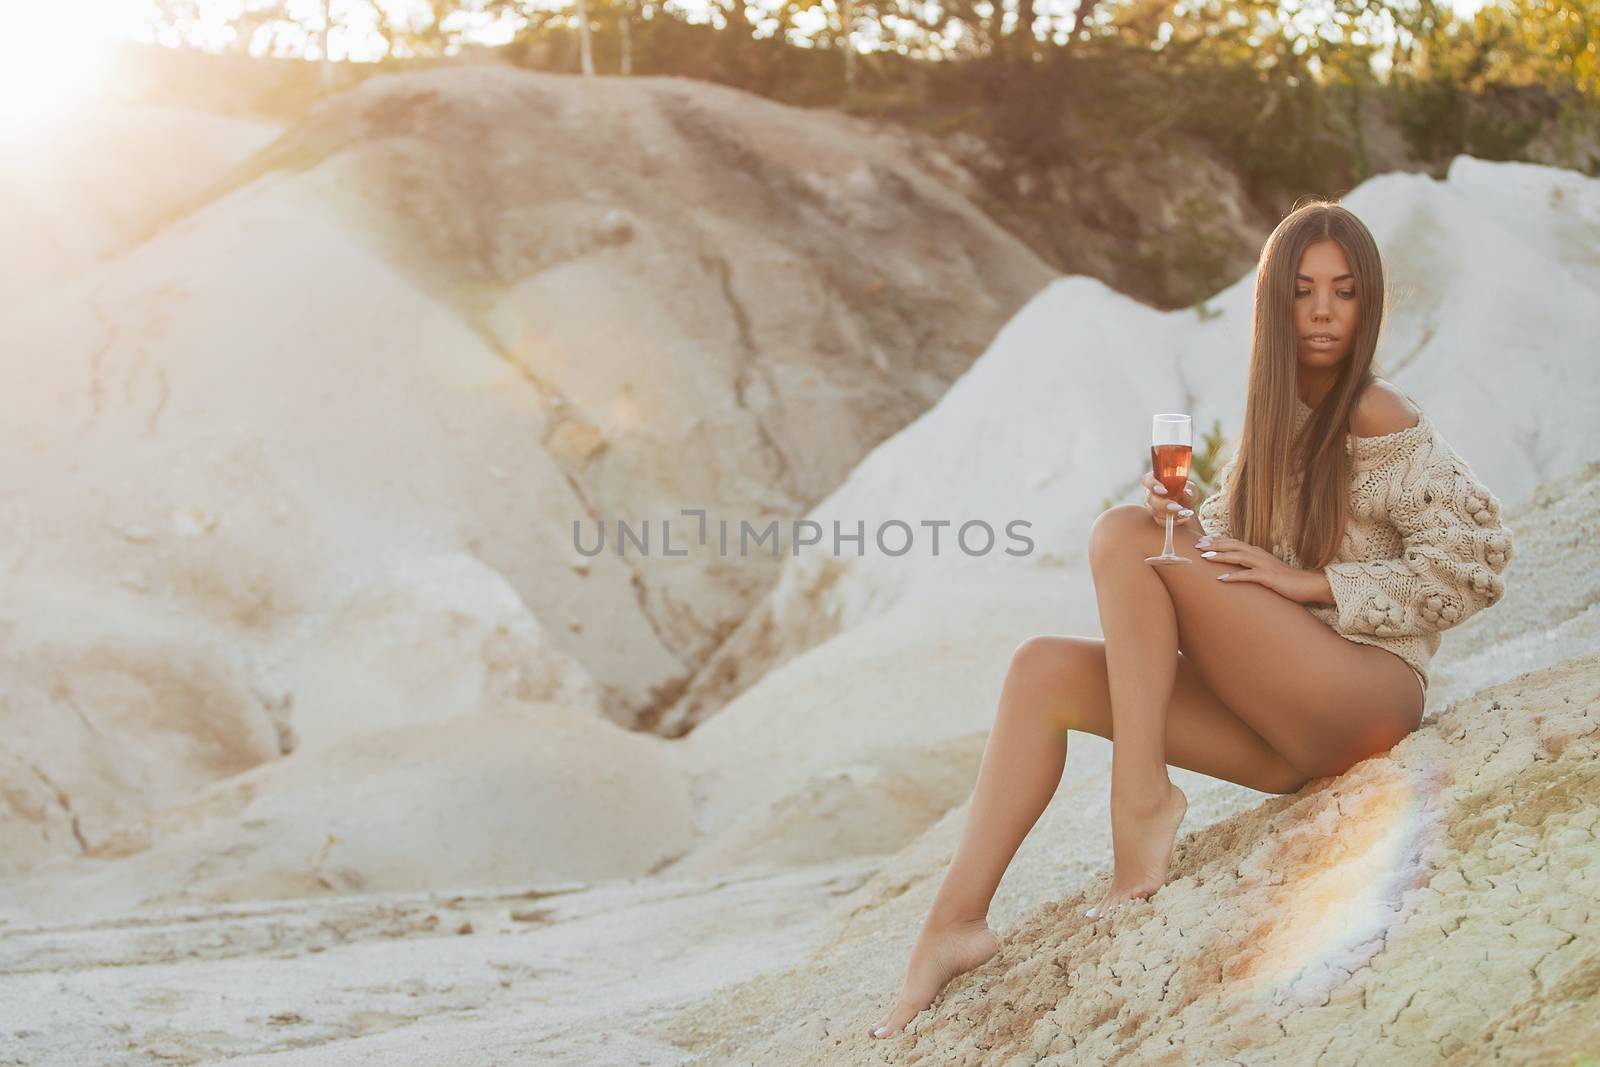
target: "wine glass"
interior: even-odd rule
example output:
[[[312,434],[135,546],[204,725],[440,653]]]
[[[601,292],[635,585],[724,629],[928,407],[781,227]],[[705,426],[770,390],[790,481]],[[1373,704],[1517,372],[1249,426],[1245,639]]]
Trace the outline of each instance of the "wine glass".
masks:
[[[1151,458],[1153,475],[1167,490],[1167,499],[1182,503],[1183,491],[1188,481],[1192,451],[1192,420],[1188,414],[1156,414],[1153,418]],[[1174,552],[1173,536],[1175,512],[1169,510],[1166,517],[1165,541],[1160,555],[1145,557],[1145,562],[1152,565],[1168,565],[1187,564],[1193,561]]]

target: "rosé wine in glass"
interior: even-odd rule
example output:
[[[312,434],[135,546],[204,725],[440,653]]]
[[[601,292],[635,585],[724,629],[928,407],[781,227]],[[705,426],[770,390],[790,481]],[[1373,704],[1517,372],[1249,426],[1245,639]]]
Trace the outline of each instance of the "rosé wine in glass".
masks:
[[[1188,414],[1157,414],[1153,417],[1151,459],[1153,476],[1165,487],[1169,500],[1180,501],[1189,477],[1192,454],[1192,420]],[[1145,562],[1152,565],[1190,564],[1190,559],[1175,553],[1173,539],[1175,513],[1169,510],[1166,519],[1164,544],[1160,555],[1145,557]]]

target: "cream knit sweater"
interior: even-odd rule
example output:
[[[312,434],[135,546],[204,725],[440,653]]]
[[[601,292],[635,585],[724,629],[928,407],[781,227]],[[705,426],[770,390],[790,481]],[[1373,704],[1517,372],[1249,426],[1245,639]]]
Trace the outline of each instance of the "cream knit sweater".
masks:
[[[1309,612],[1350,641],[1383,647],[1411,665],[1426,692],[1427,665],[1439,647],[1442,632],[1501,599],[1505,586],[1501,575],[1513,554],[1512,531],[1500,522],[1501,504],[1435,429],[1425,410],[1415,426],[1377,437],[1345,437],[1352,470],[1346,531],[1334,562],[1324,567],[1334,598],[1333,605],[1305,604]],[[1219,488],[1196,509],[1203,531],[1214,536],[1231,537],[1225,498],[1236,456],[1229,459],[1218,477]],[[1271,553],[1290,566],[1300,567],[1292,546],[1275,544]],[[1297,401],[1296,432],[1311,414],[1311,407]]]

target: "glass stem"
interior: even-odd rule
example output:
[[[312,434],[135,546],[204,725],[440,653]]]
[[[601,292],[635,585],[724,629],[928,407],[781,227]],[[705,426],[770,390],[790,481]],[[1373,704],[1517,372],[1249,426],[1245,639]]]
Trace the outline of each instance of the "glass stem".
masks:
[[[1174,544],[1174,513],[1168,512],[1166,519],[1166,525],[1165,540],[1161,555],[1165,556],[1171,556],[1175,555]]]

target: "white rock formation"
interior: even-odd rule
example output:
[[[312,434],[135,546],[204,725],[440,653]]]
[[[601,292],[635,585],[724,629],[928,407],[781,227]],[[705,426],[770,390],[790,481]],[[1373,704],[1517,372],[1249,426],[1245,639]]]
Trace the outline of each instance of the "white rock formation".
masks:
[[[4,210],[5,241],[0,250],[0,308],[33,298],[122,253],[186,211],[234,166],[267,145],[282,129],[278,123],[262,119],[213,114],[199,108],[182,108],[129,101],[100,101],[92,111],[66,110],[47,126],[0,131],[0,203]]]
[[[742,376],[731,342],[708,378],[680,366],[696,320],[725,329],[740,283],[707,249],[732,247],[727,216],[700,217],[695,257],[612,260],[623,247],[677,249],[662,217],[599,205],[530,223],[547,241],[508,247],[424,179],[414,219],[403,219],[404,166],[424,158],[439,117],[460,118],[447,78],[396,80],[326,107],[259,175],[155,239],[0,321],[0,1059],[46,1062],[851,1063],[902,1058],[913,1044],[933,1062],[1568,1062],[1599,1041],[1594,864],[1600,463],[1584,450],[1597,387],[1590,329],[1600,267],[1568,233],[1593,233],[1594,181],[1531,167],[1458,159],[1444,181],[1375,178],[1348,199],[1379,233],[1398,293],[1384,361],[1507,505],[1519,544],[1504,604],[1445,636],[1425,726],[1385,756],[1265,802],[1249,789],[1173,771],[1192,799],[1171,882],[1109,924],[1080,916],[1109,873],[1106,744],[1074,736],[1065,782],[1011,867],[990,917],[1008,949],[953,985],[907,1037],[880,1044],[865,1035],[895,989],[965,816],[965,801],[1009,653],[1033,632],[1098,633],[1081,549],[1104,497],[1131,499],[1146,453],[1147,415],[1179,406],[1232,431],[1241,409],[1248,285],[1219,296],[1220,317],[1150,313],[1091,281],[1052,284],[927,415],[873,451],[810,516],[819,521],[1029,518],[1035,551],[831,558],[804,554],[786,565],[771,601],[709,663],[670,725],[700,723],[678,742],[629,732],[601,712],[619,695],[667,693],[715,593],[678,615],[660,611],[681,577],[573,555],[554,517],[709,484],[804,497],[801,479],[772,485],[774,454],[849,419],[766,422],[730,399],[779,394],[805,369]],[[462,81],[485,100],[547,105],[538,121],[602,156],[585,132],[610,113],[631,154],[661,167],[661,204],[682,203],[680,158],[661,146],[696,144],[756,177],[716,188],[741,219],[762,205],[738,197],[770,185],[812,212],[812,225],[870,220],[849,191],[863,187],[906,193],[889,168],[860,172],[838,146],[859,144],[830,118],[821,142],[793,136],[805,122],[759,141],[769,155],[726,155],[748,120],[716,110],[725,90],[646,82],[655,112],[499,73]],[[743,427],[721,480],[672,479],[645,393],[679,419],[720,386],[722,428]],[[592,288],[647,264],[688,302],[641,296],[641,326],[608,320]],[[941,292],[950,276],[918,274],[933,253],[915,243],[885,275]],[[362,121],[383,133],[370,154],[312,151]],[[648,331],[681,363],[621,356]],[[792,257],[758,245],[756,275],[779,278]],[[534,154],[545,140],[509,138],[495,152]],[[379,196],[350,183],[392,165]],[[498,260],[522,248],[559,263]]]
[[[997,336],[985,355],[924,415],[877,448],[807,517],[828,530],[865,523],[868,547],[862,558],[816,551],[790,559],[768,597],[713,656],[664,722],[680,733],[796,653],[890,609],[920,589],[949,582],[965,571],[1025,570],[1081,557],[1087,529],[1106,501],[1142,500],[1152,413],[1181,410],[1193,414],[1197,439],[1218,423],[1231,441],[1244,410],[1253,280],[1249,273],[1198,310],[1157,313],[1083,277],[1060,278],[1031,301]],[[1582,458],[1592,408],[1600,402],[1600,376],[1584,371],[1600,357],[1589,309],[1600,302],[1600,183],[1572,172],[1526,164],[1485,162],[1456,158],[1443,182],[1418,174],[1385,174],[1364,183],[1343,200],[1371,229],[1383,253],[1392,300],[1377,362],[1432,415],[1436,425],[1504,501],[1516,500]],[[986,520],[1000,534],[996,549],[982,555],[950,550],[950,528],[938,549],[921,528],[910,552],[894,558],[873,547],[872,531],[895,518],[915,527],[925,520]],[[1005,524],[1021,517],[1038,547],[1026,555],[1006,556]]]
[[[31,181],[70,171],[61,187],[13,189],[30,218],[3,255],[10,300],[0,291],[0,513],[0,582],[12,625],[0,655],[29,657],[1,711],[0,759],[17,773],[0,801],[0,873],[94,846],[118,820],[156,813],[188,791],[289,751],[402,724],[441,724],[501,700],[549,701],[632,725],[666,702],[777,571],[770,556],[662,555],[660,519],[672,516],[680,549],[692,527],[685,506],[764,521],[797,516],[874,444],[933,402],[1048,273],[1024,246],[861,124],[671,78],[581,86],[579,80],[503,69],[456,69],[377,79],[327,99],[275,140],[276,126],[123,105],[69,130],[53,154],[6,171]],[[642,519],[655,526],[651,556],[579,553],[575,523]],[[173,726],[159,679],[176,663],[192,663],[195,714]],[[128,181],[114,197],[81,165],[98,141]],[[94,615],[46,644],[55,613]],[[106,693],[83,715],[72,704],[81,690]],[[619,152],[645,162],[618,169]],[[776,196],[799,214],[774,214]]]

